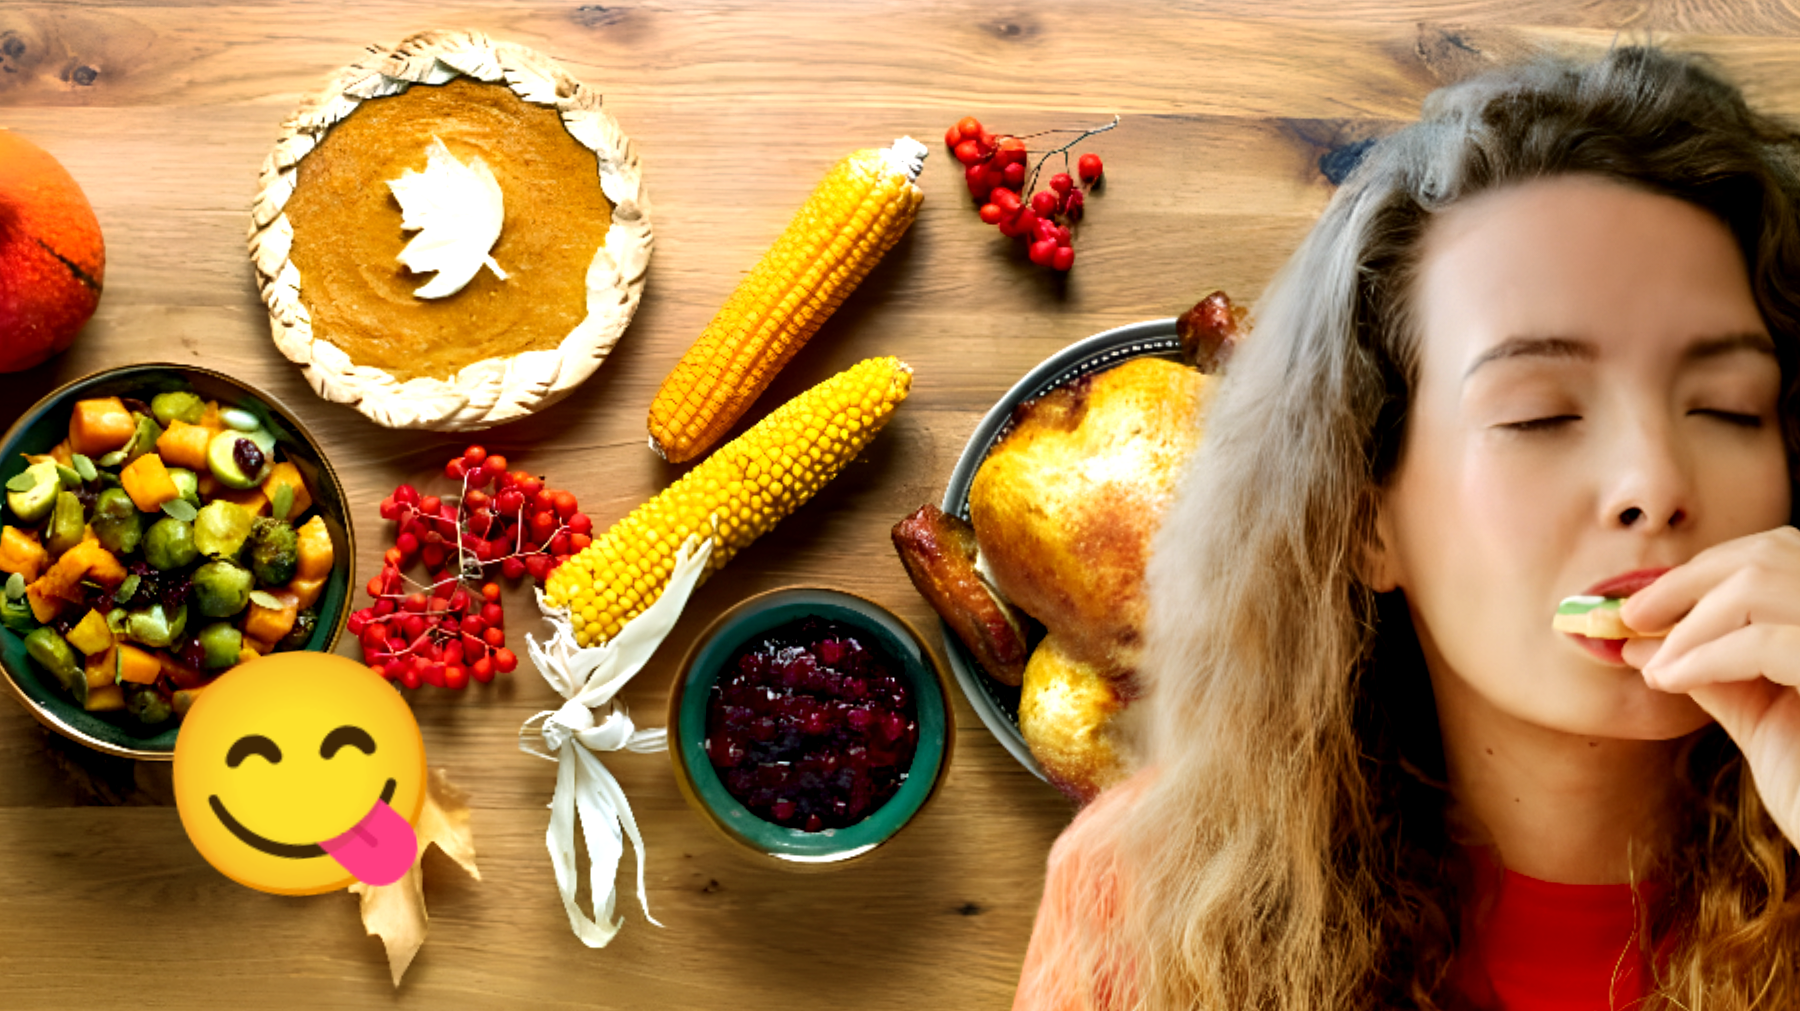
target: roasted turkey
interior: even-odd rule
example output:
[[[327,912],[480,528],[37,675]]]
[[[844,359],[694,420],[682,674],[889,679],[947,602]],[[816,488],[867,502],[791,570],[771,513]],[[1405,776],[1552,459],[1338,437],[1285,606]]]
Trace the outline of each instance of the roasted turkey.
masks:
[[[1156,358],[1139,358],[1076,381],[1020,406],[1009,429],[978,469],[969,492],[970,524],[926,506],[896,526],[893,540],[915,584],[998,681],[1021,685],[1019,729],[1050,782],[1081,803],[1129,773],[1129,750],[1113,731],[1114,717],[1140,693],[1135,680],[1145,621],[1144,575],[1151,542],[1201,435],[1204,410],[1214,379],[1196,368]],[[1241,315],[1217,292],[1181,318],[1184,356],[1212,370],[1225,360],[1237,336]],[[1047,633],[1020,668],[1025,635],[1009,603],[1044,625]]]

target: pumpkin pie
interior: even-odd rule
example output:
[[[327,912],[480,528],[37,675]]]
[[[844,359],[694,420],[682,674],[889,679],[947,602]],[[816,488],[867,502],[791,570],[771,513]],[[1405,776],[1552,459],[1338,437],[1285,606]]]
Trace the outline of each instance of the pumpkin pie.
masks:
[[[541,54],[473,32],[425,32],[368,56],[340,72],[289,119],[263,170],[249,243],[277,348],[298,364],[319,396],[348,404],[389,427],[469,431],[520,418],[563,398],[598,367],[627,327],[641,295],[652,239],[635,149],[600,105],[600,97]]]

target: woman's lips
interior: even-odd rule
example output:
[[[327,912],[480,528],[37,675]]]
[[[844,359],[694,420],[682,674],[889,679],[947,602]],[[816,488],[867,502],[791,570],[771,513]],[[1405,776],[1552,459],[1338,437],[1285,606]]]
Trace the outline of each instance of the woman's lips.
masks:
[[[1609,664],[1620,666],[1627,666],[1623,659],[1623,647],[1628,640],[1620,639],[1598,639],[1571,633],[1564,633],[1598,659]]]
[[[1625,598],[1647,587],[1672,567],[1665,566],[1634,570],[1601,580],[1584,591],[1583,595],[1594,597]],[[1567,632],[1565,634],[1597,659],[1609,665],[1624,667],[1623,650],[1627,639],[1600,639]]]
[[[1604,579],[1594,584],[1582,593],[1588,596],[1613,597],[1627,597],[1647,587],[1663,574],[1670,571],[1670,566],[1639,569]]]

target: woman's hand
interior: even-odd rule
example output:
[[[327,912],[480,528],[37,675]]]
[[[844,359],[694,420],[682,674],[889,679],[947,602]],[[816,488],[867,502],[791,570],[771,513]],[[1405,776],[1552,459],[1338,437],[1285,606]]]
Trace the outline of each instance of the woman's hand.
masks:
[[[1720,724],[1743,752],[1765,807],[1791,843],[1800,847],[1800,530],[1788,526],[1715,545],[1668,572],[1624,602],[1620,615],[1629,627],[1643,631],[1670,630],[1665,640],[1641,639],[1626,643],[1624,661],[1640,669],[1650,688],[1687,694]]]

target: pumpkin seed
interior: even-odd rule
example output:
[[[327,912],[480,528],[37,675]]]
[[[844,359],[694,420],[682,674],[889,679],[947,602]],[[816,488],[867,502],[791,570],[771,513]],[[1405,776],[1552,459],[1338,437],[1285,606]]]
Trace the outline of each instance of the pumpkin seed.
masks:
[[[260,423],[254,415],[242,408],[223,408],[219,413],[221,421],[229,427],[240,432],[250,432],[261,427]]]

